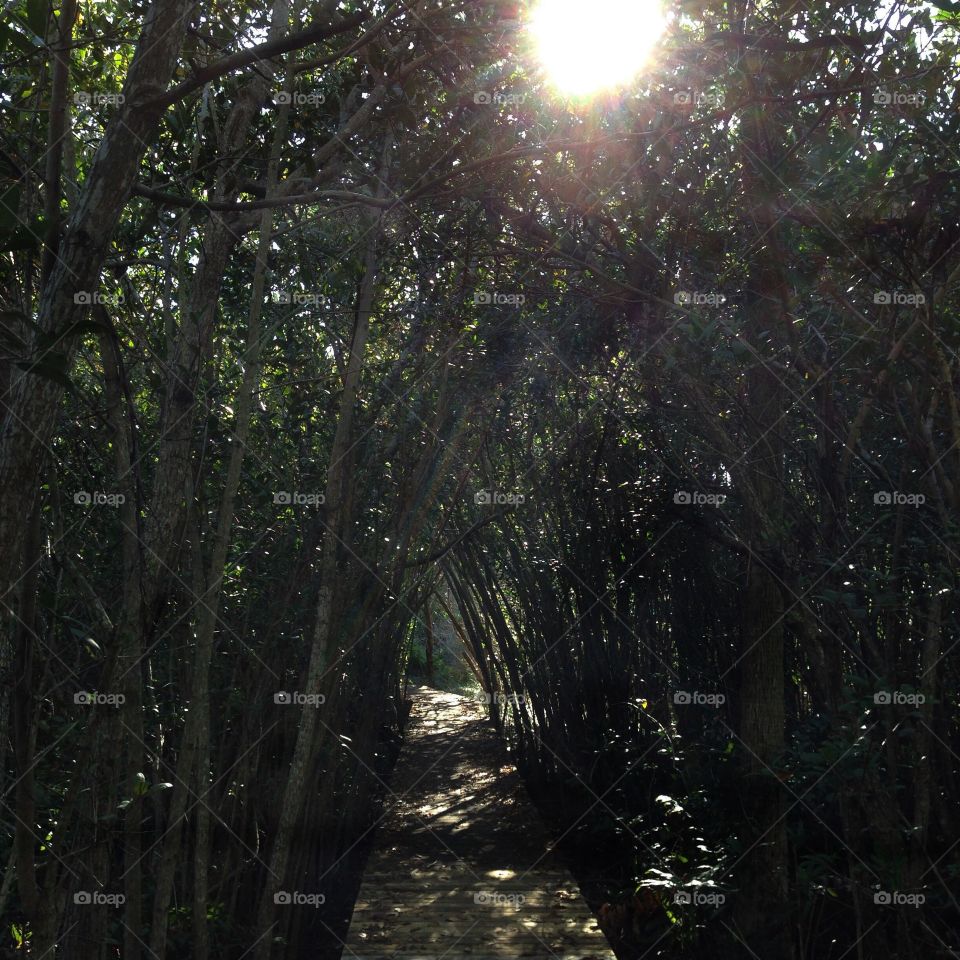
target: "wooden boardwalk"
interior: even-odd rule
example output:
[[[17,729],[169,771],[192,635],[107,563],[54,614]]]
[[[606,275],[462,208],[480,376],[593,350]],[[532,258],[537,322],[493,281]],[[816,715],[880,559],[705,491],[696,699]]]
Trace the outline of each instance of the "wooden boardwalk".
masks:
[[[549,839],[514,767],[509,764],[491,725],[484,719],[482,707],[464,698],[423,687],[412,690],[413,706],[382,824],[364,876],[343,953],[344,960],[505,960],[509,958],[539,958],[543,960],[614,960],[614,956],[572,877],[551,853]]]

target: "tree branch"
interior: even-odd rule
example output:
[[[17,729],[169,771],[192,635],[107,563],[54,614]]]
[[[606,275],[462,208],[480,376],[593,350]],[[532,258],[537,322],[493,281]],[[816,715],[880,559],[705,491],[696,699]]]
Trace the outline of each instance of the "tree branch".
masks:
[[[406,568],[425,565],[441,559],[454,548],[478,530],[490,523],[506,516],[507,511],[498,511],[476,522],[462,534],[446,545],[425,558],[408,562],[403,566]]]
[[[272,197],[246,202],[216,201],[206,201],[177,195],[153,189],[138,183],[133,189],[134,194],[165,205],[221,212],[246,212],[300,204],[315,203],[325,200],[338,200],[358,203],[383,209],[391,207],[397,201],[387,198],[379,198],[365,194],[348,191],[317,191],[306,193]]]
[[[762,50],[776,52],[806,52],[831,48],[835,46],[843,46],[860,49],[864,49],[881,38],[884,31],[880,30],[859,36],[848,34],[833,34],[804,41],[793,41],[780,38],[722,32],[713,33],[705,37],[704,44],[717,43],[730,47],[751,47]]]
[[[370,17],[369,12],[362,11],[332,23],[316,23],[297,33],[265,42],[222,58],[205,67],[195,70],[192,76],[148,103],[148,107],[166,108],[214,79],[260,61],[269,59],[329,38],[357,27]]]

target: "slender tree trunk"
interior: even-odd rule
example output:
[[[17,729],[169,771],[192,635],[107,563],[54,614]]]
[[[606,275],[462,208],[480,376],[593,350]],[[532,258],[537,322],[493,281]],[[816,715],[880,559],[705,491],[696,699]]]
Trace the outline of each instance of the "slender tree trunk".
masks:
[[[77,0],[63,0],[56,23],[56,34],[51,50],[53,56],[46,156],[44,210],[45,237],[41,273],[42,277],[41,288],[46,284],[53,272],[60,245],[61,223],[62,174],[64,145],[68,137],[69,116],[68,111],[68,90],[70,67],[70,53],[74,23],[77,13]]]
[[[261,218],[248,321],[247,346],[243,378],[238,392],[233,440],[211,559],[207,590],[202,604],[198,636],[202,672],[201,699],[195,706],[198,717],[197,782],[202,795],[208,791],[210,767],[209,723],[210,712],[208,672],[235,514],[236,502],[261,366],[261,323],[267,272],[273,232],[273,211],[265,209]],[[208,903],[209,810],[206,803],[200,803],[197,812],[197,831],[194,865],[194,960],[208,960],[209,940],[206,919]],[[268,172],[268,192],[276,183],[280,150],[285,137],[289,107],[283,104],[277,122]],[[273,13],[274,35],[280,35],[286,28],[289,16],[287,4],[282,0],[276,0]]]
[[[334,606],[338,545],[335,533],[346,522],[341,510],[346,486],[345,458],[351,442],[353,418],[364,360],[374,297],[377,272],[377,247],[382,229],[382,217],[377,214],[377,223],[370,232],[357,304],[356,319],[339,407],[337,423],[331,450],[325,494],[327,518],[321,554],[320,585],[304,693],[319,694],[328,664]],[[308,774],[314,753],[317,723],[316,708],[308,707],[302,711],[268,868],[257,912],[257,942],[252,952],[253,960],[269,960],[272,946],[271,930],[275,908],[274,898],[285,876],[296,824],[302,812]],[[377,196],[382,196],[388,168],[390,148],[385,149]]]
[[[260,375],[261,335],[260,327],[272,228],[272,210],[263,211],[248,320],[246,364],[237,399],[233,440],[209,564],[209,575],[198,596],[199,612],[191,677],[190,710],[184,731],[171,802],[171,820],[158,870],[152,922],[151,951],[159,958],[165,957],[168,913],[183,822],[187,811],[189,785],[195,782],[199,799],[203,797],[209,785],[209,671],[238,492],[257,383]],[[181,515],[173,493],[177,483],[189,483],[193,429],[184,430],[184,421],[192,425],[196,390],[183,390],[183,383],[173,386],[178,395],[167,412],[169,455],[165,472],[154,499],[167,505],[150,538],[173,535]],[[195,838],[193,899],[194,957],[204,960],[210,949],[206,920],[208,901],[209,811],[203,798],[198,800],[196,819],[198,830]],[[195,318],[202,318],[198,332],[201,344],[209,339],[216,310],[216,297],[228,249],[236,243],[236,236],[220,222],[210,224],[216,240],[208,249],[218,251],[207,264],[211,283],[201,285],[205,303],[197,306]],[[183,335],[174,368],[176,377],[195,383],[201,358],[195,339]],[[233,114],[231,127],[239,139],[254,104],[259,105],[266,93],[265,83],[257,80],[241,98],[239,109]],[[276,128],[269,177],[276,182],[278,152],[286,125],[286,108]],[[275,4],[273,34],[286,29],[288,18],[287,5],[279,1]]]
[[[35,688],[34,660],[35,638],[35,599],[41,540],[40,510],[36,505],[29,520],[29,536],[24,546],[27,574],[23,582],[19,624],[17,631],[13,709],[13,739],[16,779],[15,798],[16,810],[14,844],[19,895],[24,912],[34,925],[44,926],[48,912],[48,906],[38,887],[36,872],[36,839],[33,826],[37,823],[35,788],[35,753],[36,731],[34,700]]]
[[[119,647],[118,668],[119,682],[125,699],[121,711],[126,761],[125,778],[125,795],[130,801],[124,813],[124,960],[140,960],[143,939],[142,856],[141,833],[145,801],[142,795],[141,778],[145,776],[142,675],[141,570],[138,528],[137,489],[128,436],[129,422],[125,414],[125,392],[118,339],[107,326],[108,320],[102,308],[98,311],[104,330],[100,336],[100,349],[103,368],[108,419],[111,426],[118,490],[125,498],[119,509],[123,578],[121,614],[117,626],[115,641]]]
[[[434,639],[433,624],[431,612],[431,598],[428,596],[423,608],[426,634],[426,671],[428,684],[432,687],[435,686],[434,657]]]
[[[747,376],[751,423],[749,450],[737,460],[747,505],[743,533],[749,552],[742,602],[737,715],[743,776],[744,850],[739,866],[739,892],[734,905],[735,926],[747,949],[764,956],[774,951],[784,960],[792,960],[797,948],[790,897],[789,868],[783,787],[775,772],[785,744],[784,598],[772,567],[777,567],[783,530],[784,462],[779,423],[784,408],[783,391],[768,342],[782,349],[790,342],[789,296],[781,268],[784,259],[778,243],[777,222],[773,201],[779,187],[774,172],[783,138],[776,122],[755,105],[744,120],[744,196],[750,198],[757,241],[745,311],[745,331],[755,355]],[[773,339],[764,333],[772,329],[778,333]]]
[[[52,346],[45,346],[34,357],[35,363],[54,362],[57,356],[63,356],[62,367],[68,370],[79,339],[75,323],[85,315],[87,307],[74,301],[76,293],[96,291],[108,245],[138,172],[140,161],[153,136],[163,111],[161,107],[148,105],[158,88],[165,87],[173,74],[187,28],[193,0],[156,0],[149,9],[124,88],[125,101],[111,118],[71,215],[55,263],[40,298],[37,323]],[[12,603],[26,530],[21,518],[29,514],[38,486],[41,454],[49,441],[64,388],[59,380],[35,374],[21,376],[0,432],[0,535],[0,605]],[[0,689],[7,689],[11,650],[9,623],[0,622]],[[6,711],[0,714],[0,725],[6,725]],[[0,737],[6,740],[6,729],[0,729]]]

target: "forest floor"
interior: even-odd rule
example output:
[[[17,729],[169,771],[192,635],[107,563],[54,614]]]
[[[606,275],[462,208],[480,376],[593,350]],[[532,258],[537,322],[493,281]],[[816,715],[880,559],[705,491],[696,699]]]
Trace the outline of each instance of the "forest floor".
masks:
[[[528,957],[555,960],[613,960],[614,956],[569,871],[557,855],[541,819],[529,799],[517,769],[510,763],[479,702],[420,686],[411,690],[413,704],[404,744],[393,775],[385,815],[366,870],[343,954],[349,960],[425,960],[443,957],[488,960]]]

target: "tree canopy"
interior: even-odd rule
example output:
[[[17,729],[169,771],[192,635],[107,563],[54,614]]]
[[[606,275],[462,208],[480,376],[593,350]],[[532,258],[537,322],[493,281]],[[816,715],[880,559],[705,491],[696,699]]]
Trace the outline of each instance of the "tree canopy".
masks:
[[[604,865],[602,921],[620,956],[913,957],[957,956],[960,739],[957,588],[960,492],[960,103],[957,5],[902,2],[676,0],[645,68],[625,87],[589,98],[562,95],[537,65],[526,4],[504,0],[396,0],[193,4],[183,0],[8,0],[0,25],[0,670],[3,674],[0,936],[11,955],[89,959],[304,957],[350,913],[348,892],[318,910],[281,910],[274,895],[289,888],[349,891],[404,721],[403,686],[439,618],[450,625],[532,792],[585,871]]]

